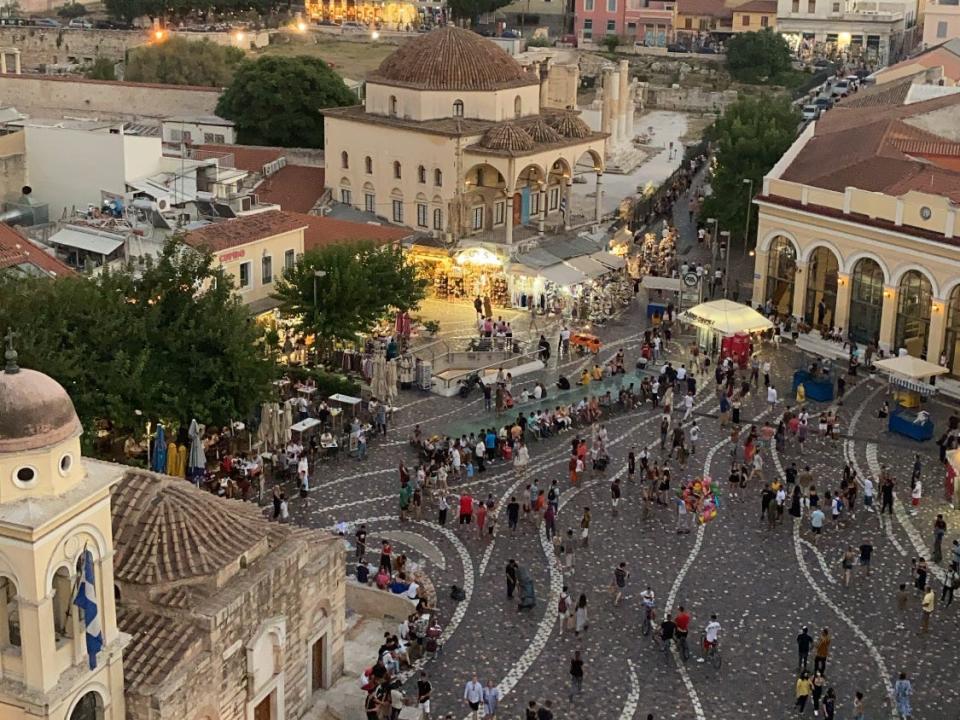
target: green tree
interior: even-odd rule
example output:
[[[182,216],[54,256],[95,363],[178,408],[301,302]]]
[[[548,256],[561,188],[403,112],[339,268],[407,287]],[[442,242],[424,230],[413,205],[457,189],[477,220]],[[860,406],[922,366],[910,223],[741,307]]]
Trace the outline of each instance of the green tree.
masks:
[[[159,4],[151,0],[105,0],[105,7],[109,16],[113,19],[127,23],[133,23],[134,20],[142,16],[155,14],[159,9]]]
[[[70,2],[58,8],[56,12],[60,18],[71,19],[81,17],[87,15],[87,8],[82,4],[78,2]]]
[[[717,219],[720,230],[729,230],[733,239],[742,238],[745,230],[750,188],[747,180],[751,180],[754,193],[759,192],[764,176],[788,149],[796,138],[799,120],[796,108],[783,96],[743,96],[726,109],[725,113],[708,129],[707,137],[714,144],[716,168],[711,183],[712,194],[705,199],[701,217]],[[755,231],[756,223],[751,220],[751,230]]]
[[[230,83],[237,67],[244,58],[244,52],[237,47],[219,45],[206,40],[199,42],[174,36],[162,41],[130,50],[124,79],[135,82],[224,87]]]
[[[136,278],[131,272],[105,272],[95,278],[72,276],[51,280],[39,278],[0,282],[0,328],[15,329],[21,365],[49,374],[68,390],[86,430],[85,441],[91,443],[96,421],[109,421],[118,437],[142,432],[145,420],[163,419],[186,422],[195,417],[202,422],[224,424],[233,419],[247,417],[254,405],[268,394],[275,367],[263,353],[261,328],[252,321],[232,290],[230,281],[209,257],[172,242],[156,262],[151,264]]]
[[[463,20],[468,20],[477,25],[480,15],[492,13],[496,10],[510,4],[511,0],[448,0],[448,7],[454,19]]]
[[[251,62],[244,62],[237,70],[233,81],[218,101],[216,112],[220,116],[234,121],[239,141],[244,144],[272,145],[286,147],[323,147],[323,124],[322,109],[357,104],[358,99],[346,86],[341,78],[322,59],[306,56],[284,57],[266,56]]]
[[[274,296],[281,301],[281,312],[297,318],[302,329],[315,334],[325,343],[335,340],[353,341],[391,310],[409,310],[415,308],[425,296],[426,281],[418,277],[414,267],[406,263],[399,249],[378,249],[371,241],[352,244],[337,244],[310,251],[304,254],[278,284]],[[323,273],[322,278],[315,275],[316,271]]]
[[[726,62],[728,71],[735,79],[750,83],[757,82],[775,81],[778,77],[791,70],[792,62],[790,49],[782,35],[768,28],[761,31],[736,34],[727,41]]]
[[[608,53],[613,54],[621,44],[621,38],[616,35],[606,35],[602,42]]]
[[[89,79],[100,80],[107,80],[109,81],[116,80],[115,67],[114,62],[104,57],[97,57],[91,64],[87,66],[84,72],[85,77]]]

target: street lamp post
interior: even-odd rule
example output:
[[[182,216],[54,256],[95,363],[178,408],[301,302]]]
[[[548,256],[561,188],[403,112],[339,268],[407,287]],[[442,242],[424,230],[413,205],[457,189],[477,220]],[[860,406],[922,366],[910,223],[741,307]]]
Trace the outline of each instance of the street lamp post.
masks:
[[[326,271],[314,269],[313,274],[313,290],[314,308],[316,312],[318,304],[318,297],[317,282],[318,278],[322,278],[326,276]]]
[[[729,281],[730,253],[730,231],[725,230],[720,232],[720,237],[724,238],[725,242],[725,260],[724,283],[724,299],[728,299]]]
[[[744,247],[743,254],[746,258],[747,248],[749,240],[749,234],[751,214],[752,200],[753,182],[752,178],[744,178],[743,183],[749,185],[747,203],[747,210],[745,226]]]

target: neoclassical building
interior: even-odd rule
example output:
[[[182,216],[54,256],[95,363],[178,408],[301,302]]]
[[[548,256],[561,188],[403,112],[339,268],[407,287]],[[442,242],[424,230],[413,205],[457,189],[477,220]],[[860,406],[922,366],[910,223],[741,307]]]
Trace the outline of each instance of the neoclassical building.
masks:
[[[447,25],[410,41],[384,60],[379,69],[367,79],[365,105],[325,110],[326,181],[338,201],[375,213],[395,223],[457,239],[469,237],[510,245],[522,226],[531,234],[540,233],[547,218],[561,219],[561,208],[570,208],[569,193],[575,175],[590,174],[597,187],[596,211],[600,213],[605,133],[593,132],[574,110],[546,107],[546,65],[536,73],[526,70],[497,45],[475,33]]]
[[[16,353],[8,350],[6,367],[0,373],[0,719],[7,720],[279,720],[300,718],[342,672],[345,601],[343,543],[326,533],[267,522],[254,504],[222,500],[179,479],[81,457],[81,427],[68,393],[49,376],[17,367]],[[91,656],[86,641],[89,617],[73,602],[80,590],[78,564],[89,553],[102,648]]]
[[[759,212],[753,303],[771,302],[778,312],[815,323],[823,310],[825,325],[842,328],[860,342],[876,341],[885,351],[905,350],[937,363],[943,353],[953,374],[960,375],[960,239],[957,205],[960,200],[960,96],[952,95],[906,105],[846,107],[842,104],[808,126],[764,180],[762,191],[755,199]]]

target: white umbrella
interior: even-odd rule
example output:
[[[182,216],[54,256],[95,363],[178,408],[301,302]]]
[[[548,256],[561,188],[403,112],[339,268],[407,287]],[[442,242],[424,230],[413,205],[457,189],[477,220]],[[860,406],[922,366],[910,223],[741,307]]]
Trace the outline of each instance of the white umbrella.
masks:
[[[264,402],[261,409],[261,415],[260,424],[258,430],[258,440],[263,443],[269,443],[273,432],[271,427],[273,420],[273,416],[271,410],[271,403]]]
[[[292,401],[287,401],[284,405],[283,410],[281,414],[280,431],[281,442],[285,443],[289,442],[292,436],[291,428],[293,424],[293,418]]]
[[[189,452],[187,467],[187,476],[190,477],[202,475],[205,471],[206,467],[206,460],[201,439],[201,433],[197,422],[194,418],[189,425],[188,435],[191,442]]]

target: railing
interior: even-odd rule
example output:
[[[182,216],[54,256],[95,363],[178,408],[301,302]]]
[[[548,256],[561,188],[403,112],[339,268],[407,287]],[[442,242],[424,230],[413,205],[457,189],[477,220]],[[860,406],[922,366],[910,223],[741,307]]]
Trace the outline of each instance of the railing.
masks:
[[[484,370],[489,370],[495,368],[505,367],[503,359],[499,361],[465,371],[462,373],[452,376],[443,381],[450,387],[455,384],[461,379],[475,373],[482,374]],[[510,360],[518,360],[525,358],[538,359],[539,354],[539,350],[523,353],[511,355]],[[523,364],[522,362],[515,362],[511,367]]]

